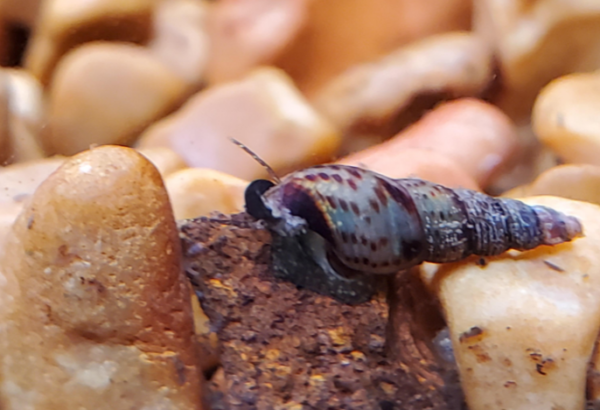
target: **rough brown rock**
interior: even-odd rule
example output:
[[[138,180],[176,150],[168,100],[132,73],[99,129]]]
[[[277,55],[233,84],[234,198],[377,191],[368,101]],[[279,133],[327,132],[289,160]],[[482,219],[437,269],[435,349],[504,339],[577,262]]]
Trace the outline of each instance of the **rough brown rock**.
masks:
[[[0,166],[6,165],[12,162],[12,153],[9,129],[8,125],[9,111],[9,99],[8,80],[4,74],[0,74]]]
[[[195,346],[189,284],[182,273],[177,228],[160,175],[150,162],[132,149],[119,147],[100,147],[71,158],[40,186],[15,223],[0,260],[2,283],[0,319],[3,325],[0,354],[0,404],[3,409],[109,409],[136,408],[201,409],[201,383]]]
[[[412,329],[424,327],[423,323],[414,321],[414,315],[393,314],[393,325],[388,325],[389,309],[385,294],[379,294],[371,301],[355,306],[350,306],[274,278],[270,266],[270,233],[261,229],[243,213],[229,217],[223,216],[188,221],[180,226],[188,273],[197,287],[202,305],[219,337],[223,370],[212,383],[211,400],[214,408],[249,409],[404,409],[448,409],[445,386],[440,368],[432,358],[431,353],[397,354],[393,352],[418,344],[425,352],[427,343],[414,340]],[[393,299],[394,312],[415,311],[401,290]],[[400,289],[409,289],[415,282],[399,280]],[[432,319],[427,313],[419,319]]]
[[[2,71],[6,79],[9,112],[7,121],[10,143],[10,163],[16,163],[44,158],[46,154],[42,146],[41,132],[46,123],[45,97],[40,82],[28,72],[21,69],[6,69]]]
[[[62,157],[53,157],[49,158],[10,165],[5,167],[0,167],[0,210],[0,254],[5,238],[9,233],[14,222],[24,205],[41,183],[66,160]]]
[[[174,172],[175,172],[187,167],[187,166],[181,157],[171,149],[164,147],[152,147],[148,148],[144,148],[136,150],[148,159],[149,159],[161,174],[163,178]]]
[[[17,22],[30,28],[35,22],[42,0],[0,0],[0,12],[8,21]]]
[[[451,187],[479,190],[480,186],[476,182],[459,163],[441,153],[421,148],[403,148],[396,150],[392,140],[355,153],[341,159],[337,162],[342,164],[362,167],[385,175],[392,178],[407,178],[416,177]]]

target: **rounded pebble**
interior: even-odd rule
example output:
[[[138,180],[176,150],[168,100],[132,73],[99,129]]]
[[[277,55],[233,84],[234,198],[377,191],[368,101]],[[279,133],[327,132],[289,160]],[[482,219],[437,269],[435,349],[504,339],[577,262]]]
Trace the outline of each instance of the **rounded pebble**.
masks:
[[[180,263],[181,253],[177,228],[161,178],[155,167],[141,155],[128,148],[108,146],[84,152],[70,159],[42,183],[15,223],[5,243],[5,252],[0,259],[3,290],[1,316],[4,337],[0,340],[4,364],[1,369],[3,405],[8,410],[31,408],[58,408],[68,410],[87,408],[138,408],[201,409],[201,376],[198,370],[189,284],[182,271]]]
[[[89,148],[94,145],[115,144],[126,144],[132,142],[142,129],[168,112],[180,101],[186,89],[184,82],[169,70],[143,47],[127,44],[91,43],[80,47],[70,53],[61,60],[58,66],[50,88],[48,110],[48,129],[44,135],[45,144],[50,152],[66,155],[71,155]]]
[[[464,262],[444,265],[425,264],[421,269],[423,279],[440,298],[450,331],[462,385],[469,408],[475,410],[502,408],[514,410],[584,409],[587,371],[600,327],[600,207],[593,204],[549,196],[525,198],[525,203],[547,206],[579,219],[584,227],[585,236],[557,246],[543,246],[527,252],[510,251],[497,257],[485,258],[485,264],[478,262],[482,258],[474,257]]]

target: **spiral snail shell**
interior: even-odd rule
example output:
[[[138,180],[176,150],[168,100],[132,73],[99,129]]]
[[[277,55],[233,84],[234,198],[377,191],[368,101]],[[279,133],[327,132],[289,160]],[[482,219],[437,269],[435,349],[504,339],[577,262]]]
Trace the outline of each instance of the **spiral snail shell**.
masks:
[[[276,184],[266,180],[256,180],[249,185],[245,194],[247,212],[256,218],[264,221],[271,230],[282,236],[294,236],[312,232],[322,237],[328,249],[327,254],[349,269],[366,273],[388,274],[412,267],[426,261],[440,263],[459,261],[471,255],[489,256],[498,255],[509,249],[528,250],[543,245],[554,245],[572,240],[582,234],[582,226],[577,219],[543,206],[530,206],[518,200],[493,197],[468,189],[451,189],[438,184],[415,178],[393,179],[374,172],[351,166],[335,165],[321,165],[292,173]]]

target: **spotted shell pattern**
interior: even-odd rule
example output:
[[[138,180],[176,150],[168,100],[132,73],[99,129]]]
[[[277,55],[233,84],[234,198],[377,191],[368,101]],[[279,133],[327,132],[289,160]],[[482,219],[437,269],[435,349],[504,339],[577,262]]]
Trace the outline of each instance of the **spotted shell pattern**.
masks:
[[[274,218],[269,223],[279,234],[292,235],[303,229],[309,229],[321,235],[330,245],[331,249],[342,263],[355,270],[372,273],[393,273],[425,261],[440,262],[458,261],[473,254],[485,256],[499,254],[509,249],[528,250],[544,244],[553,245],[571,240],[582,234],[582,227],[577,219],[542,206],[529,206],[517,200],[491,197],[475,191],[463,189],[452,189],[417,178],[394,179],[357,167],[338,165],[321,165],[293,173],[264,193],[262,199]]]

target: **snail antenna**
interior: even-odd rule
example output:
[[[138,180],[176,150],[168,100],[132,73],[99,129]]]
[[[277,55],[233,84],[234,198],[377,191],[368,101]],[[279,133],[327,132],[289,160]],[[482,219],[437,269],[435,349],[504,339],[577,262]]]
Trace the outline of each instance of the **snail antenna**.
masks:
[[[263,160],[256,154],[245,145],[237,140],[231,137],[231,141],[243,150],[253,158],[257,162],[263,167],[265,168],[270,176],[277,184],[281,183],[280,179],[272,168]]]

